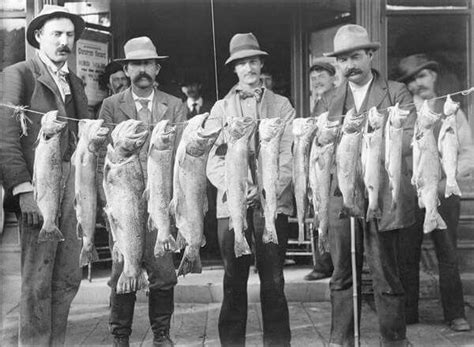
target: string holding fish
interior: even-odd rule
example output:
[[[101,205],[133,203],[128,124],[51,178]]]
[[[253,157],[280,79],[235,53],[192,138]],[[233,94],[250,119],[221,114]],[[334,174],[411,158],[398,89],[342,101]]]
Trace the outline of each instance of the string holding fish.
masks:
[[[19,121],[21,129],[21,136],[19,137],[28,136],[28,130],[27,123],[28,121],[31,125],[32,124],[32,120],[26,116],[25,112],[26,106],[14,106],[14,111],[12,117],[14,117]]]

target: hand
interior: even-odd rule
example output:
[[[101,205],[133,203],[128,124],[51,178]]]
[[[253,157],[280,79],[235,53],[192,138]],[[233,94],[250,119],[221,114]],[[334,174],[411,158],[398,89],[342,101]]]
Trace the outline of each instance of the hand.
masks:
[[[250,207],[254,207],[258,204],[259,200],[258,190],[258,186],[254,185],[249,185],[249,187],[247,191],[247,206]]]
[[[43,219],[40,211],[34,198],[33,192],[28,192],[24,193],[20,193],[19,198],[19,203],[21,211],[22,217],[26,224],[30,226],[36,226],[42,223]]]

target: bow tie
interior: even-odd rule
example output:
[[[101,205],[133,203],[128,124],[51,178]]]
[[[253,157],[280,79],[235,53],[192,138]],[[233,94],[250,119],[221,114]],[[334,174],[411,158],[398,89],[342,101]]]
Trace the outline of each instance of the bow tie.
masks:
[[[257,103],[260,102],[263,95],[263,89],[261,88],[256,88],[256,89],[249,91],[244,90],[240,90],[238,91],[239,95],[242,100],[245,100],[246,98],[255,97]]]

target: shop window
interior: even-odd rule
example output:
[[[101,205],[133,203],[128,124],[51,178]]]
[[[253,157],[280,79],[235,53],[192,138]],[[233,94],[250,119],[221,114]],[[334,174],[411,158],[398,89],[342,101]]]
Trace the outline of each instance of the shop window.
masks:
[[[0,7],[0,52],[2,52],[2,58],[0,62],[0,71],[3,71],[4,68],[17,62],[25,60],[25,35],[26,13],[26,0],[2,0],[2,3]]]
[[[64,7],[68,8],[72,12],[81,15],[86,22],[90,24],[97,25],[104,27],[110,27],[111,23],[110,8],[110,0],[97,0],[79,1],[64,1]]]
[[[467,9],[470,0],[387,0],[387,8],[393,10],[411,8],[409,9],[414,9],[422,7],[431,8],[429,9],[438,8],[444,8],[448,9],[461,8]]]

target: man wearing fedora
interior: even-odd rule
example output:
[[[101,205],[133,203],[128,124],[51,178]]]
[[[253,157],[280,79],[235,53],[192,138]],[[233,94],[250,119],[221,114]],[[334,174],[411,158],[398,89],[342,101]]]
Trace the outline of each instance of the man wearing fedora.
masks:
[[[292,166],[291,145],[292,141],[291,123],[295,113],[288,99],[274,93],[263,86],[261,79],[261,72],[263,65],[263,57],[269,54],[261,50],[256,37],[251,33],[234,34],[230,42],[230,56],[225,63],[237,74],[238,82],[223,99],[216,102],[211,111],[209,123],[224,124],[237,117],[252,117],[256,120],[265,118],[278,117],[287,124],[281,139],[280,146],[277,218],[275,222],[278,238],[278,244],[271,243],[265,244],[262,240],[263,229],[253,227],[253,212],[257,213],[258,191],[257,182],[253,181],[249,186],[247,200],[249,207],[247,212],[249,228],[245,231],[247,240],[250,245],[251,233],[255,232],[255,241],[256,263],[260,280],[260,294],[263,323],[263,337],[265,346],[289,346],[291,338],[288,307],[284,291],[283,266],[288,238],[288,218],[293,212],[292,192],[291,188]],[[234,251],[234,230],[229,228],[229,213],[224,194],[226,190],[225,177],[225,156],[227,145],[222,132],[208,157],[207,174],[212,184],[217,187],[217,200],[218,240],[224,264],[223,298],[218,325],[220,341],[223,346],[245,346],[247,311],[247,283],[249,275],[249,268],[252,263],[252,255],[246,255],[236,258]],[[259,135],[255,134],[249,141],[251,156],[249,163],[251,173],[248,177],[255,177],[255,155]]]
[[[402,167],[402,178],[399,208],[392,210],[386,207],[391,205],[391,196],[387,172],[381,163],[381,182],[380,197],[382,213],[380,218],[368,220],[357,218],[355,223],[359,309],[360,316],[360,285],[363,250],[367,252],[367,259],[372,277],[375,303],[379,324],[382,346],[407,346],[405,321],[404,292],[398,275],[397,252],[399,230],[408,227],[414,223],[414,195],[406,193],[410,188],[410,178],[406,172],[406,167]],[[402,106],[412,102],[412,98],[406,87],[401,83],[385,80],[371,65],[374,53],[381,45],[377,42],[371,42],[366,29],[358,25],[349,24],[340,27],[334,38],[334,51],[324,55],[335,57],[346,80],[338,87],[329,106],[328,120],[336,120],[353,108],[357,114],[366,114],[368,110],[374,106],[386,115],[388,107],[398,103]],[[352,291],[352,276],[350,247],[351,243],[349,219],[345,217],[346,227],[330,234],[330,247],[334,270],[330,283],[332,312],[330,345],[353,345],[354,314]],[[411,112],[405,125],[404,134],[403,152],[406,156],[411,151],[409,146],[412,135],[415,115],[412,107]],[[333,181],[332,192],[338,183]]]
[[[64,344],[68,316],[71,303],[78,290],[82,274],[78,263],[81,244],[76,235],[76,220],[74,208],[74,168],[69,160],[75,148],[75,141],[78,125],[77,121],[69,120],[67,126],[61,135],[62,161],[62,179],[64,183],[59,221],[59,228],[64,236],[64,241],[37,242],[42,223],[42,217],[34,198],[32,182],[35,143],[41,126],[41,115],[26,113],[32,122],[27,122],[28,136],[21,136],[21,125],[17,118],[12,117],[12,110],[3,108],[0,117],[0,145],[5,187],[18,199],[19,205],[18,213],[21,243],[21,287],[19,344],[44,346]],[[65,7],[45,5],[42,11],[32,20],[27,29],[27,42],[38,50],[30,60],[18,63],[5,69],[3,103],[15,105],[23,105],[34,111],[46,112],[58,109],[58,116],[66,116],[74,119],[89,118],[87,107],[87,100],[81,79],[68,69],[67,60],[74,46],[84,30],[85,24],[82,18],[69,12]]]
[[[159,62],[169,56],[160,56],[150,38],[146,37],[135,37],[126,42],[124,46],[125,58],[116,60],[123,64],[124,72],[131,81],[131,87],[104,100],[99,117],[109,124],[116,124],[129,119],[137,119],[150,126],[150,133],[154,124],[162,120],[167,119],[174,123],[186,121],[186,108],[180,99],[165,93],[156,88],[155,80],[161,68]],[[154,336],[153,346],[173,346],[169,333],[171,317],[174,310],[174,287],[177,281],[172,255],[168,253],[158,259],[152,254],[157,235],[157,230],[150,230],[146,234],[146,246],[143,264],[148,274],[149,286],[149,317],[152,331]],[[116,294],[116,286],[123,267],[123,263],[113,262],[111,277],[108,283],[111,288],[111,305],[109,327],[114,339],[113,346],[128,346],[131,330],[136,296],[135,292],[123,294]],[[139,155],[143,170],[146,178],[148,140],[144,145]],[[177,135],[175,149],[181,135]]]
[[[447,230],[434,230],[430,235],[434,245],[439,267],[439,286],[444,318],[453,331],[465,331],[470,330],[470,326],[466,319],[464,308],[463,290],[459,272],[456,252],[457,246],[457,230],[460,213],[460,197],[454,194],[446,198],[444,193],[446,180],[444,176],[439,185],[439,194],[440,206],[437,208],[447,225]],[[407,324],[418,323],[419,272],[419,265],[421,254],[421,246],[423,239],[423,226],[424,212],[417,208],[416,214],[417,223],[410,229],[400,234],[400,248],[404,250],[399,257],[400,277],[406,293],[406,318]],[[445,98],[432,100],[437,97],[437,85],[439,69],[439,64],[435,61],[430,59],[424,54],[414,54],[402,59],[399,64],[399,81],[406,83],[408,88],[413,95],[415,104],[418,110],[424,101],[428,99],[428,104],[431,110],[436,113],[443,113]],[[457,178],[461,178],[474,172],[474,149],[470,127],[464,114],[460,108],[456,114],[457,129],[459,144],[458,157]],[[437,139],[440,131],[441,122],[437,122],[434,128],[434,133]]]

